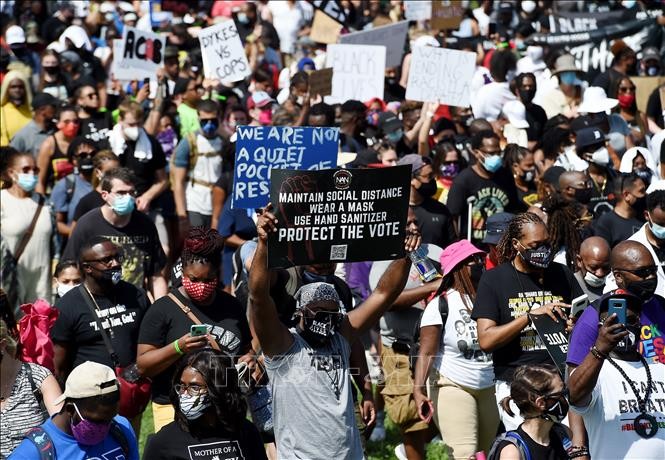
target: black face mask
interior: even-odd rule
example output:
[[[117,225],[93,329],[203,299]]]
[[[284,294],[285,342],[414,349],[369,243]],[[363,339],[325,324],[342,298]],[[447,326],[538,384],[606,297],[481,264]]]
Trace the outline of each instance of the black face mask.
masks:
[[[59,72],[59,68],[56,66],[50,66],[46,67],[43,67],[44,72],[50,75],[57,75]]]
[[[625,285],[626,290],[627,290],[638,297],[644,302],[649,301],[653,296],[657,287],[658,281],[657,277],[652,277],[654,278],[642,279],[638,281],[627,282]]]
[[[632,209],[636,212],[638,218],[641,219],[643,218],[644,212],[646,209],[646,195],[644,196],[636,199],[636,201],[631,205]]]
[[[547,244],[544,244],[534,249],[526,249],[519,253],[522,258],[528,263],[534,267],[539,268],[547,268],[551,262],[552,258],[552,250],[551,246]]]
[[[485,267],[483,264],[477,263],[469,266],[470,272],[470,277],[475,288],[476,287],[477,287],[479,283],[480,279],[482,275],[485,271]]]
[[[92,158],[88,157],[84,157],[86,158],[82,158],[77,161],[78,167],[80,171],[86,174],[90,174],[94,168],[93,162]]]
[[[300,336],[312,346],[315,347],[321,347],[326,345],[333,336],[341,320],[341,315],[333,313],[318,312],[312,317],[305,316],[303,320],[304,328],[298,328]]]
[[[537,90],[534,89],[530,90],[519,90],[519,92],[520,98],[525,105],[530,104],[534,98],[535,96],[536,91]]]
[[[424,198],[430,197],[434,195],[436,193],[437,189],[437,185],[436,181],[433,179],[426,183],[422,183],[421,181],[421,186],[417,189],[418,193]]]
[[[628,353],[632,352],[637,351],[637,345],[639,341],[641,332],[641,327],[638,325],[630,325],[625,327],[629,334],[621,340],[613,350],[620,353]]]
[[[551,406],[544,412],[543,417],[545,418],[549,417],[553,422],[559,423],[564,420],[569,410],[569,405],[568,401],[564,398],[559,398],[555,404]]]
[[[593,188],[585,188],[581,189],[575,189],[575,199],[578,203],[587,205],[591,200],[591,197],[593,192]]]

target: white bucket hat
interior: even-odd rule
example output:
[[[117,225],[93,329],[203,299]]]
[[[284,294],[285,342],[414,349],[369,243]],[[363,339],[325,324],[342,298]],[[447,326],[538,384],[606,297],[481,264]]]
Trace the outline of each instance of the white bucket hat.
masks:
[[[600,87],[596,87],[592,86],[587,88],[584,93],[582,102],[578,108],[578,112],[585,113],[596,113],[607,112],[618,105],[618,99],[608,98],[604,89]]]

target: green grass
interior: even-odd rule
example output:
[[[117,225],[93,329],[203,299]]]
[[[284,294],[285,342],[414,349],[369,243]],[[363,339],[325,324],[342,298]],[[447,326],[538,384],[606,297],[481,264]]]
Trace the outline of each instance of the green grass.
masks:
[[[386,436],[385,440],[379,443],[375,442],[368,442],[367,447],[368,460],[391,460],[395,458],[394,449],[401,441],[398,429],[387,417],[385,422]],[[140,457],[142,457],[147,437],[153,432],[153,418],[151,405],[149,404],[142,418],[141,433],[139,437],[139,451]],[[440,443],[432,443],[427,446],[427,460],[448,460],[447,454],[444,451],[444,446]]]

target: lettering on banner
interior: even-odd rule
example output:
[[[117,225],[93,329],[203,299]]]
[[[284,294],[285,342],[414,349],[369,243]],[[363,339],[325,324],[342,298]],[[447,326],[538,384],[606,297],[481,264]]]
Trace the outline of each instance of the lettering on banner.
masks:
[[[165,39],[156,34],[129,27],[124,28],[122,39],[114,41],[113,46],[114,55],[112,66],[112,71],[114,78],[121,80],[139,80],[145,78],[155,79],[155,75],[158,68],[162,65],[163,61],[164,50],[166,45]]]
[[[342,103],[347,100],[367,100],[373,97],[383,98],[386,55],[386,46],[333,44],[328,46],[326,67],[333,67],[332,90],[332,95],[325,98],[327,103]]]
[[[231,82],[240,81],[252,73],[237,29],[233,20],[228,20],[202,30],[198,36],[201,47],[205,77],[222,81]]]

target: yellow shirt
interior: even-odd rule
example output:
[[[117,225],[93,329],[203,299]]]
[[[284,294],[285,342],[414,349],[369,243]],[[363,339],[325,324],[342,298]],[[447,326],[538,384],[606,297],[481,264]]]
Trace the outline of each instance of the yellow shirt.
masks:
[[[1,107],[0,108],[0,146],[7,146],[16,133],[28,123],[32,118],[32,112],[30,108],[27,104],[17,107],[12,102],[8,102]]]

